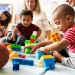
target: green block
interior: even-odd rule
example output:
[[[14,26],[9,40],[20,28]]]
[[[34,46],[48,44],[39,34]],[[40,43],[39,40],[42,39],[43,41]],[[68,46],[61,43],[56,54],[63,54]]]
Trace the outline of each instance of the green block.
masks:
[[[30,44],[30,40],[25,40],[24,44]]]
[[[11,48],[21,48],[21,45],[17,44],[11,44]]]
[[[24,53],[29,54],[30,54],[31,48],[26,48]]]
[[[35,35],[31,35],[30,39],[35,39],[37,37]]]

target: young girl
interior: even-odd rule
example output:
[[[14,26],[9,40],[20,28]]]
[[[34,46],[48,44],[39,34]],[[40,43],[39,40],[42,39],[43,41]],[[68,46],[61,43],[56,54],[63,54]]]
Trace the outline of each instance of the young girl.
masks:
[[[11,21],[11,14],[7,11],[3,11],[0,15],[0,37],[2,37],[6,35],[7,33],[7,29],[8,25]]]

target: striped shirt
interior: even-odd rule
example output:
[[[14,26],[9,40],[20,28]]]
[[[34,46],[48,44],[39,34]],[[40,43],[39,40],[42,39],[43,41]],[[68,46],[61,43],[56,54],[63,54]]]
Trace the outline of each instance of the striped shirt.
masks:
[[[65,39],[70,42],[70,43],[71,44],[66,47],[71,51],[75,53],[75,25],[74,25],[66,31],[63,36],[63,39]]]

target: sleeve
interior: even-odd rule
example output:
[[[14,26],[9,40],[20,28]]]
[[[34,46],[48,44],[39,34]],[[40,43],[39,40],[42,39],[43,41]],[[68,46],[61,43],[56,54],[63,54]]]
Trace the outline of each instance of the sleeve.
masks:
[[[68,41],[72,44],[75,44],[75,30],[71,30],[67,31],[63,36],[63,40],[64,39]]]
[[[45,31],[50,30],[51,30],[51,28],[49,22],[45,13],[46,12],[42,12],[41,17],[41,21],[43,26],[45,30]]]
[[[17,23],[16,28],[18,28],[19,31],[20,29],[20,24],[18,24]]]

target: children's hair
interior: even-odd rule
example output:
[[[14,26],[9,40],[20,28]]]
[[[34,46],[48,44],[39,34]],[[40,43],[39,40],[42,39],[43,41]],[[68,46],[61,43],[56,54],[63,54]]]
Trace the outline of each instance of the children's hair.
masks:
[[[12,17],[10,13],[7,11],[3,11],[1,15],[1,16],[4,15],[8,18],[2,22],[4,22],[4,27],[7,27],[8,25],[11,21],[11,17]]]
[[[54,10],[53,15],[56,14],[56,16],[61,17],[66,17],[68,15],[75,16],[75,14],[74,9],[70,6],[66,4],[61,4],[63,5],[60,5]]]
[[[31,17],[31,19],[33,19],[33,15],[32,11],[28,10],[22,10],[22,12],[20,14],[20,20],[23,15],[25,16],[28,15],[32,16]]]
[[[36,2],[36,3],[35,7],[33,11],[38,14],[41,12],[41,8],[40,5],[39,0],[35,0]],[[24,9],[27,10],[28,10],[26,4],[26,2],[24,2]]]

